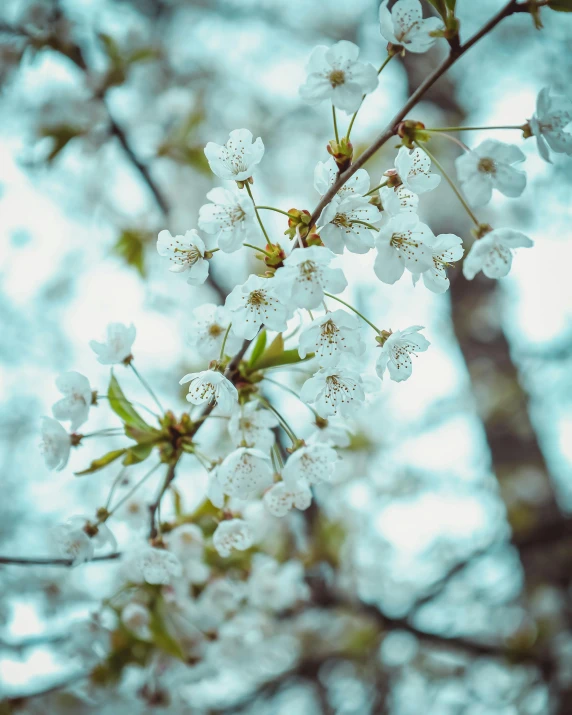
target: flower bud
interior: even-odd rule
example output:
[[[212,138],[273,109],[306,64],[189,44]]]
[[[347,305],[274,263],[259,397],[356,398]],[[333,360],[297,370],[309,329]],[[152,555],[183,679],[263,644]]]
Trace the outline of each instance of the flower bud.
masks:
[[[345,137],[343,137],[339,142],[335,140],[331,140],[327,146],[327,151],[333,156],[340,173],[346,170],[351,165],[353,157],[353,146],[349,140]]]
[[[421,142],[425,142],[429,140],[429,133],[422,131],[426,128],[422,122],[413,120],[406,120],[399,123],[397,129],[397,134],[402,140],[402,144],[408,148],[413,150],[415,141]]]

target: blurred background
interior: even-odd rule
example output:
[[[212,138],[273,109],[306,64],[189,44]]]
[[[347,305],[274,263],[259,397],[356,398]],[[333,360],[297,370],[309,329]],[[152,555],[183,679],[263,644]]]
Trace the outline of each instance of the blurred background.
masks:
[[[451,273],[451,291],[440,297],[404,278],[393,287],[379,283],[372,272],[373,256],[345,255],[344,266],[351,288],[343,295],[385,330],[423,324],[432,347],[415,362],[413,377],[402,385],[386,381],[355,420],[353,437],[333,484],[318,490],[318,502],[332,533],[340,535],[334,556],[326,548],[321,571],[363,604],[380,637],[354,650],[337,647],[341,618],[319,604],[291,629],[313,628],[331,647],[319,656],[304,648],[293,673],[264,688],[242,693],[231,671],[219,687],[188,686],[188,710],[171,706],[168,712],[351,713],[507,715],[572,714],[572,411],[571,164],[565,155],[546,165],[518,131],[463,133],[462,139],[472,147],[488,136],[518,144],[527,155],[528,188],[519,200],[496,196],[479,214],[480,220],[521,230],[535,241],[534,249],[518,251],[509,277],[498,282]],[[39,421],[59,396],[53,378],[72,369],[87,375],[93,388],[105,392],[110,371],[97,363],[87,341],[101,338],[108,322],[134,323],[138,329],[134,352],[139,369],[176,414],[186,409],[178,378],[203,365],[187,343],[190,311],[202,302],[218,302],[260,264],[248,254],[215,255],[211,284],[196,289],[169,271],[154,249],[159,229],[180,233],[197,226],[198,209],[215,183],[202,151],[207,141],[225,143],[229,130],[247,126],[267,147],[252,189],[260,204],[313,209],[319,198],[313,187],[313,171],[333,133],[327,105],[310,108],[297,97],[310,49],[345,38],[359,44],[362,59],[379,66],[386,53],[377,18],[379,0],[3,0],[0,9],[0,426],[0,554],[47,557],[55,552],[46,536],[50,526],[76,513],[90,513],[104,502],[115,472],[110,468],[84,479],[72,476],[104,449],[95,439],[74,451],[64,472],[47,472],[39,450]],[[46,691],[78,670],[69,649],[70,633],[110,591],[116,565],[103,563],[76,568],[0,566],[0,706],[32,713],[123,712],[107,700],[48,695],[22,702],[13,698]],[[508,19],[456,64],[409,116],[430,126],[521,125],[533,114],[538,91],[549,84],[557,93],[569,93],[572,74],[572,16],[544,11],[541,32],[524,12]],[[447,51],[442,40],[429,54],[391,61],[360,112],[352,136],[356,153],[362,152]],[[456,233],[470,244],[470,222],[445,182],[429,198],[421,197],[420,215],[435,233]],[[457,1],[462,37],[467,38],[504,4],[501,0]],[[268,390],[302,434],[309,432],[311,414],[282,390]],[[206,477],[191,464],[179,480],[188,504],[199,504],[205,494]],[[396,148],[390,141],[367,166],[374,186],[393,162]],[[438,135],[429,146],[451,173],[459,148]],[[263,218],[272,235],[288,245],[283,217],[269,213]],[[123,389],[136,400],[148,400],[131,374],[117,370]],[[92,411],[89,431],[113,424],[103,403]],[[306,374],[278,369],[274,378],[298,390]],[[122,548],[136,528],[125,520],[113,527]],[[224,454],[224,435],[214,427],[207,438],[213,448]],[[131,467],[126,484],[144,468]],[[141,713],[157,709],[144,702]]]

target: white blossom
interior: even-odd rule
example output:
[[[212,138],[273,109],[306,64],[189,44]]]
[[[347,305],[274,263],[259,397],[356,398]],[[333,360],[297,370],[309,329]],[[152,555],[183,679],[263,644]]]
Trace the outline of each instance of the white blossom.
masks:
[[[209,263],[205,258],[206,246],[195,229],[187,231],[184,235],[172,236],[168,230],[159,231],[157,243],[157,250],[160,256],[168,258],[171,264],[168,270],[179,273],[189,271],[187,282],[192,285],[201,285],[206,281],[209,271]]]
[[[41,421],[42,441],[40,447],[46,466],[51,470],[61,471],[67,464],[71,446],[71,441],[70,436],[60,423],[55,419],[48,417],[43,417]]]
[[[255,223],[255,214],[254,205],[250,197],[246,192],[240,193],[219,187],[211,190],[207,195],[207,199],[213,203],[203,205],[200,209],[198,223],[200,228],[209,235],[214,235],[218,246],[224,252],[231,253],[241,248],[244,242],[251,242],[259,230]]]
[[[411,151],[402,145],[395,160],[395,168],[404,186],[410,191],[416,194],[424,193],[435,189],[439,184],[441,180],[440,175],[431,173],[431,160],[426,153],[418,147]]]
[[[275,291],[275,283],[273,279],[264,278],[251,274],[245,283],[236,286],[227,297],[225,305],[232,315],[232,331],[243,339],[253,340],[262,324],[269,329],[281,332],[286,329],[288,314],[288,309],[278,298]]]
[[[294,507],[300,510],[306,510],[310,505],[312,501],[312,493],[307,483],[301,480],[295,483],[282,481],[275,484],[264,494],[263,502],[268,511],[274,516],[279,517],[283,517]]]
[[[451,266],[453,262],[461,259],[464,252],[463,246],[461,238],[453,234],[442,234],[427,242],[432,254],[433,266],[421,274],[426,287],[434,293],[444,293],[450,288],[450,282],[447,276],[447,268]],[[419,278],[419,274],[413,274],[413,282],[416,283]]]
[[[336,294],[342,292],[347,286],[347,281],[341,268],[331,268],[329,265],[334,256],[329,249],[318,246],[311,246],[307,248],[293,250],[275,274],[274,281],[276,293],[284,304],[293,305],[298,308],[313,309],[320,305],[324,297],[324,292]]]
[[[300,396],[303,401],[314,406],[320,416],[325,417],[340,412],[344,415],[350,414],[365,398],[361,375],[352,370],[338,366],[320,369],[314,376],[306,381],[300,390]]]
[[[306,440],[308,444],[329,444],[335,447],[344,448],[348,447],[351,442],[351,433],[347,425],[343,422],[330,417],[328,420],[322,419],[316,422],[313,426],[313,431]]]
[[[61,421],[70,420],[70,430],[75,431],[87,420],[92,399],[92,391],[88,379],[80,373],[74,371],[70,371],[61,375],[56,378],[56,385],[58,389],[64,396],[52,406],[52,413],[55,418]]]
[[[136,336],[136,330],[134,325],[126,326],[120,323],[111,323],[107,326],[106,333],[106,340],[102,343],[92,340],[89,344],[92,350],[96,353],[98,361],[102,364],[106,365],[110,365],[122,363],[130,359],[132,347]]]
[[[207,497],[216,508],[221,509],[224,507],[225,501],[225,495],[221,485],[218,479],[218,468],[215,468],[209,472],[209,477],[207,489]]]
[[[314,353],[321,366],[337,365],[343,355],[357,357],[363,354],[365,350],[365,345],[361,338],[359,321],[357,317],[342,310],[336,310],[314,320],[302,330],[300,335],[298,351],[302,360],[310,353]]]
[[[541,89],[537,99],[536,112],[530,120],[530,128],[537,141],[538,150],[542,158],[547,162],[551,162],[549,148],[558,153],[564,153],[572,156],[572,132],[566,130],[572,122],[572,101],[566,97],[550,97],[550,87]]]
[[[465,259],[463,265],[463,275],[471,281],[480,270],[489,278],[496,279],[504,277],[509,273],[512,263],[512,249],[520,247],[529,247],[533,246],[533,241],[522,233],[511,229],[501,228],[489,232],[482,238],[475,241]]]
[[[264,154],[264,145],[260,137],[253,142],[253,135],[248,129],[238,129],[230,132],[229,139],[225,145],[219,145],[210,141],[206,146],[204,151],[212,171],[223,180],[246,181],[251,177],[255,166],[260,162]]]
[[[259,409],[255,400],[240,406],[239,410],[232,415],[228,425],[228,430],[233,443],[238,446],[244,444],[249,447],[268,453],[275,442],[275,437],[272,431],[279,423],[277,417],[267,409]]]
[[[387,213],[390,217],[395,216],[401,213],[414,213],[418,210],[419,196],[402,184],[394,188],[384,186],[380,188],[379,193],[383,211]]]
[[[380,230],[376,237],[375,243],[377,254],[374,263],[374,271],[379,280],[388,284],[394,284],[403,274],[405,268],[415,274],[423,272],[433,266],[431,248],[424,242],[435,237],[428,226],[420,222],[418,216],[414,213],[401,213],[392,217]]]
[[[412,326],[404,330],[391,333],[383,345],[376,363],[376,372],[381,379],[387,369],[392,380],[398,382],[408,379],[412,373],[412,364],[411,355],[426,351],[430,344],[426,338],[418,332],[424,328],[421,326]]]
[[[125,567],[131,579],[137,582],[143,581],[147,583],[156,585],[160,584],[165,585],[171,583],[172,580],[181,576],[183,572],[182,566],[178,558],[171,552],[163,548],[157,548],[146,545],[137,548],[127,556]]]
[[[455,164],[458,177],[469,204],[474,207],[484,206],[490,201],[493,189],[496,189],[506,196],[513,198],[521,195],[526,185],[526,173],[511,166],[525,160],[525,156],[518,147],[492,139],[487,139],[473,150],[465,153],[456,159]]]
[[[195,524],[182,524],[169,533],[167,537],[167,541],[170,549],[180,561],[186,578],[191,584],[199,584],[203,583],[208,579],[210,572],[209,567],[203,562],[204,550],[204,538],[202,530]]]
[[[214,304],[203,304],[194,309],[188,327],[187,340],[197,351],[200,357],[206,360],[210,360],[218,358],[231,318],[230,312],[223,306],[218,306]],[[236,354],[242,343],[242,339],[236,335],[231,330],[226,338],[225,353],[229,355]]]
[[[380,6],[379,15],[382,36],[390,43],[400,46],[413,53],[424,53],[432,47],[437,38],[430,34],[443,29],[443,22],[438,17],[422,18],[422,6],[420,0],[399,0],[393,5],[391,13],[388,8],[388,0],[384,0]]]
[[[267,454],[257,449],[240,447],[229,454],[217,469],[217,480],[225,494],[242,499],[247,499],[255,497],[272,483],[273,473],[270,460]]]
[[[238,402],[238,392],[235,386],[220,372],[213,370],[207,370],[202,372],[186,374],[179,382],[179,384],[189,383],[189,390],[186,399],[193,404],[198,405],[210,402],[214,400],[221,411],[227,413],[232,412]]]
[[[304,568],[301,562],[292,560],[284,563],[280,563],[266,554],[258,553],[253,555],[251,569],[247,585],[247,597],[250,605],[260,609],[278,612],[294,607],[297,603],[309,599],[310,591],[304,579]]]
[[[378,84],[377,70],[371,64],[358,61],[359,49],[354,43],[342,40],[329,48],[321,45],[314,48],[308,62],[306,69],[308,74],[305,84],[300,87],[300,96],[310,104],[316,104],[329,98],[334,106],[348,113],[354,113],[360,105],[364,94],[368,94],[376,89]]]
[[[222,521],[217,527],[213,535],[213,544],[220,557],[229,557],[233,549],[243,551],[251,547],[254,542],[254,537],[251,529],[247,522],[238,518]]]
[[[375,244],[370,226],[377,224],[382,220],[382,215],[378,208],[369,202],[367,197],[350,195],[341,201],[335,199],[324,208],[317,222],[318,226],[322,227],[319,235],[324,244],[332,251],[337,254],[342,254],[345,247],[351,252],[359,254],[367,253]]]
[[[111,551],[115,551],[117,547],[116,540],[106,524],[99,524],[91,528],[96,532],[89,535],[86,527],[91,525],[86,518],[78,515],[69,518],[63,523],[52,527],[51,532],[52,538],[56,544],[61,555],[66,558],[72,559],[73,566],[83,563],[93,558],[95,550],[109,546]]]
[[[336,181],[339,175],[339,170],[333,156],[325,162],[318,162],[315,168],[314,175],[314,186],[317,192],[322,196],[331,188]],[[370,177],[365,169],[359,169],[338,191],[336,195],[340,200],[353,196],[363,196],[369,191],[370,185]]]
[[[145,640],[151,639],[150,620],[150,615],[149,611],[144,605],[135,602],[131,602],[124,607],[121,612],[121,620],[128,630],[132,632],[136,637]]]
[[[300,480],[304,481],[310,484],[318,484],[330,480],[335,468],[338,457],[336,451],[328,444],[311,444],[299,448],[289,456],[283,469],[282,474],[284,481],[288,484],[294,484]]]

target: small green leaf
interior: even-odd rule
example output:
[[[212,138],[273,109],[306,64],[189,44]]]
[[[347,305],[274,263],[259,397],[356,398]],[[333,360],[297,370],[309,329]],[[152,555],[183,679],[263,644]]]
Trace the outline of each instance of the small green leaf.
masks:
[[[273,360],[279,357],[283,354],[284,350],[284,342],[283,338],[282,333],[278,333],[272,342],[269,346],[264,352],[258,363],[265,362],[269,360]]]
[[[154,430],[144,421],[124,395],[115,376],[112,371],[108,392],[108,398],[111,409],[120,417],[125,424],[139,429],[145,431],[150,432]]]
[[[447,7],[451,13],[454,13],[456,5],[456,1],[458,0],[445,0]]]
[[[127,265],[134,267],[143,278],[146,274],[144,255],[145,253],[144,249],[146,244],[150,243],[151,239],[151,234],[146,233],[134,230],[126,229],[120,235],[113,248],[114,253],[124,259]]]
[[[549,0],[548,7],[553,10],[559,12],[572,12],[572,0]]]
[[[168,631],[164,621],[155,610],[151,615],[149,626],[152,634],[155,645],[162,650],[172,656],[180,660],[185,660],[185,655],[180,644]]]
[[[123,62],[119,47],[115,40],[110,35],[103,33],[99,33],[98,37],[101,42],[110,61],[113,66],[120,66]]]
[[[298,363],[306,361],[314,357],[314,353],[307,355],[304,359],[300,358],[297,348],[290,350],[286,350],[279,354],[272,356],[268,356],[264,354],[255,367],[256,370],[260,370],[265,368]]]
[[[180,493],[175,487],[171,486],[171,491],[173,496],[174,508],[177,519],[181,518],[183,514],[183,507],[182,498]]]
[[[142,462],[151,454],[153,448],[153,444],[139,444],[135,446],[127,449],[123,463],[124,466],[128,466]]]
[[[126,449],[120,449],[118,450],[111,451],[99,458],[92,461],[89,468],[75,473],[76,476],[81,476],[93,473],[102,469],[126,453]]]
[[[267,333],[264,329],[259,335],[253,348],[248,364],[249,367],[253,367],[264,351],[267,341]]]

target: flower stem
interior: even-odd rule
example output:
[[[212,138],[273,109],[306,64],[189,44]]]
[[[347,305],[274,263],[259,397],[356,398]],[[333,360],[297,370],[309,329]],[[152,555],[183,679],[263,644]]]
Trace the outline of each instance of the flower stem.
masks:
[[[377,191],[381,188],[387,186],[389,180],[386,180],[386,181],[376,186],[365,194],[364,196],[368,196],[371,195]]]
[[[251,188],[248,181],[244,184],[251,199],[254,206],[258,222],[260,226],[268,244],[272,245],[272,244],[264,226],[255,203]]]
[[[280,213],[291,218],[297,218],[295,215],[282,210],[275,207],[258,205],[258,206],[254,207],[258,210],[269,210]]]
[[[142,376],[134,365],[132,360],[129,364],[133,371],[136,376],[147,391],[150,395],[159,409],[161,413],[164,413],[164,410],[161,404],[156,395],[150,386],[147,382]]]
[[[339,302],[347,307],[351,310],[361,318],[369,325],[379,334],[381,334],[381,330],[379,329],[369,320],[360,312],[355,308],[340,298],[334,295],[324,292],[324,295]]]
[[[81,435],[82,440],[84,439],[93,437],[118,436],[124,435],[125,433],[123,428],[108,428],[85,434]]]
[[[299,395],[294,390],[287,386],[270,378],[265,375],[263,380],[269,383],[281,388],[295,397],[304,405],[317,417],[319,416],[315,409],[301,399]]]
[[[243,246],[248,247],[252,249],[260,252],[264,254],[269,257],[271,257],[271,254],[265,250],[252,244],[247,243],[243,243]]]
[[[139,489],[143,484],[158,468],[162,464],[159,461],[155,466],[144,475],[141,480],[130,489],[117,503],[109,512],[107,519],[113,515],[118,509],[121,506]]]
[[[229,333],[231,329],[233,323],[229,323],[228,327],[224,336],[223,341],[221,347],[219,358],[219,361],[222,361],[224,357],[224,352]]]
[[[286,420],[278,410],[272,406],[272,404],[261,395],[255,393],[254,397],[260,401],[266,408],[270,410],[276,415],[279,420],[281,425],[293,444],[299,441],[294,432]]]
[[[522,126],[512,125],[508,125],[506,126],[481,126],[459,127],[434,128],[428,129],[423,129],[423,131],[430,133],[448,132],[455,131],[466,131],[489,130],[515,130],[519,129],[522,130]]]
[[[350,141],[349,140],[350,136],[355,120],[360,109],[366,96],[365,93],[362,97],[360,104],[358,108],[352,116],[346,135],[346,140]],[[388,55],[382,64],[377,72],[378,76],[379,76],[385,67],[389,62],[394,55]]]
[[[469,147],[464,143],[455,137],[447,133],[443,132],[438,135],[445,138],[461,147],[466,152],[470,151]]]
[[[335,107],[332,103],[332,111],[333,123],[335,135],[336,142],[339,144],[339,137],[338,130],[336,112]]]
[[[480,222],[470,208],[460,192],[440,163],[435,157],[424,145],[422,147],[418,142],[414,142],[418,147],[427,154],[427,155],[437,167],[458,198],[470,217],[477,227],[480,226]]]

